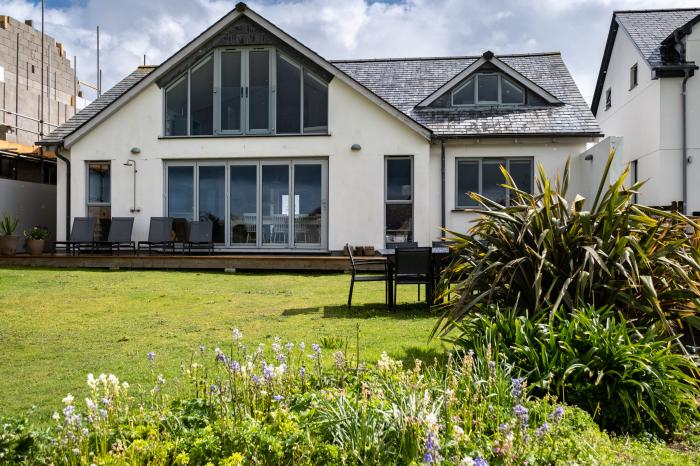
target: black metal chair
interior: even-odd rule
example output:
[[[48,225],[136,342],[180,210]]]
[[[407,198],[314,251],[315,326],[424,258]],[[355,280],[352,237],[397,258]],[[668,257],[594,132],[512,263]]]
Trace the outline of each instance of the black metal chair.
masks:
[[[189,235],[189,221],[185,218],[173,218],[173,239],[174,243],[182,245],[183,254],[185,249],[185,243],[187,242]]]
[[[147,249],[150,256],[154,250],[164,253],[167,249],[174,253],[173,228],[173,218],[169,217],[151,217],[149,229],[148,241],[138,241],[138,247],[139,251]]]
[[[97,219],[93,217],[76,217],[74,219],[70,235],[70,239],[67,241],[58,241],[54,243],[56,249],[62,247],[66,252],[74,255],[76,251],[80,252],[84,246],[90,248],[90,250],[94,249],[96,225],[97,225]]]
[[[396,249],[415,248],[418,246],[417,242],[387,242],[386,244],[386,248],[389,249]]]
[[[114,217],[111,221],[108,235],[106,241],[100,241],[96,242],[96,248],[99,252],[103,247],[108,248],[110,253],[116,252],[118,256],[122,250],[129,250],[136,254],[136,244],[132,239],[134,219],[133,217]]]
[[[400,248],[396,249],[394,259],[395,263],[394,268],[394,296],[396,297],[397,286],[409,284],[418,286],[418,301],[420,301],[420,285],[426,285],[427,302],[430,306],[433,294],[433,276],[432,249],[429,247],[421,247],[419,248]]]
[[[208,221],[194,221],[190,223],[189,230],[189,237],[183,244],[183,254],[186,247],[189,255],[192,251],[192,248],[199,249],[207,249],[208,254],[212,254],[214,249],[213,236],[213,222],[206,220]]]
[[[357,259],[353,256],[351,244],[347,244],[346,247],[349,256],[351,269],[351,280],[348,299],[348,308],[351,308],[354,286],[355,282],[385,281],[385,304],[388,303],[388,295],[389,291],[388,282],[389,277],[387,260],[383,259]],[[361,270],[366,266],[375,266],[380,264],[383,268],[381,274],[374,271]]]

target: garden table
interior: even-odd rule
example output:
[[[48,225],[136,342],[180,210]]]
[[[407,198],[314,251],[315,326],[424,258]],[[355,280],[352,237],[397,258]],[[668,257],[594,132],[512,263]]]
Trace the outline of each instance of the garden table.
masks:
[[[395,249],[377,249],[374,254],[387,258],[388,268],[388,275],[387,279],[389,292],[388,293],[388,306],[393,309],[395,302],[395,298],[393,294],[394,270],[394,265]],[[437,281],[442,269],[443,259],[449,255],[449,247],[443,246],[437,246],[431,248],[431,259],[433,271],[433,281],[436,286]],[[429,305],[434,304],[434,296],[430,296],[427,298],[429,301]],[[437,289],[434,285],[432,289]]]

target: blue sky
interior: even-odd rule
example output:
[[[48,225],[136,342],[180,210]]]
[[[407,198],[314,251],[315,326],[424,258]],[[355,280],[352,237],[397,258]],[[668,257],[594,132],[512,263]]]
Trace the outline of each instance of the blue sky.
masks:
[[[246,2],[258,12],[328,59],[461,55],[478,55],[487,50],[502,53],[560,51],[586,99],[591,98],[613,10],[624,9],[684,7],[700,6],[700,1],[676,0],[489,0],[292,0],[264,1],[253,0]],[[46,32],[65,44],[69,56],[77,55],[79,79],[92,82],[95,78],[95,27],[100,24],[103,88],[108,88],[140,64],[145,53],[149,63],[158,64],[234,7],[236,0],[46,0]],[[31,18],[38,22],[40,9],[37,0],[0,0],[0,14],[7,14],[21,20]]]

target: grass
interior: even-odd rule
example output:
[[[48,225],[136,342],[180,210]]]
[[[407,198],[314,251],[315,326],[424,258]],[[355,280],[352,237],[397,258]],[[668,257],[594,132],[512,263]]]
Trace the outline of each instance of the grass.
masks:
[[[170,379],[175,375],[180,363],[189,360],[191,353],[201,345],[209,347],[230,345],[232,327],[241,329],[247,343],[270,342],[278,335],[285,340],[312,342],[349,340],[350,348],[354,348],[357,324],[360,330],[362,360],[375,361],[383,351],[405,360],[438,358],[442,352],[441,342],[427,340],[435,318],[424,306],[412,304],[416,299],[416,287],[400,287],[398,309],[390,312],[383,307],[384,292],[382,283],[361,283],[356,286],[352,310],[346,307],[349,276],[341,274],[281,274],[201,272],[58,270],[9,268],[0,270],[0,379],[0,413],[7,415],[26,413],[35,405],[32,417],[43,418],[60,407],[60,400],[69,391],[79,399],[84,395],[86,373],[113,373],[133,385],[149,381],[151,376],[146,354],[150,351],[156,352],[156,369]]]

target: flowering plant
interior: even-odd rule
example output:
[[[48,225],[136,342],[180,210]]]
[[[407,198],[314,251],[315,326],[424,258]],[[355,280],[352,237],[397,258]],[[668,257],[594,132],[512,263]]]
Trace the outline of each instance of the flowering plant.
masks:
[[[48,236],[49,232],[47,228],[39,226],[34,226],[28,230],[24,230],[24,236],[26,239],[37,240],[45,240]]]

